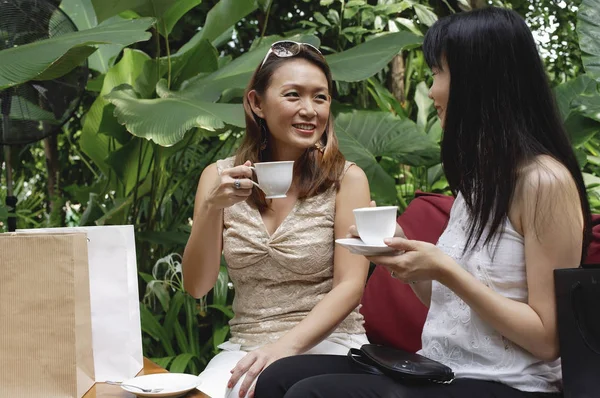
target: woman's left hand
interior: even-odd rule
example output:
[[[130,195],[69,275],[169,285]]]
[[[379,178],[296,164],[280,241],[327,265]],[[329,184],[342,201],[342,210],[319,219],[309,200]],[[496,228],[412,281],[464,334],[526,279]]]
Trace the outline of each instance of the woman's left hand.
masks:
[[[248,353],[248,354],[241,359],[231,371],[232,375],[228,383],[227,388],[233,388],[243,375],[245,376],[239,391],[239,398],[245,397],[248,392],[248,397],[252,398],[254,394],[254,389],[255,381],[263,370],[275,361],[281,358],[298,354],[289,348],[283,347],[277,343],[271,343]]]
[[[366,257],[373,263],[383,266],[389,270],[393,277],[407,283],[434,280],[440,280],[444,274],[454,263],[452,259],[433,244],[426,242],[414,240],[410,240],[399,237],[385,239],[384,241],[388,246],[397,250],[398,252],[392,255],[372,256]]]

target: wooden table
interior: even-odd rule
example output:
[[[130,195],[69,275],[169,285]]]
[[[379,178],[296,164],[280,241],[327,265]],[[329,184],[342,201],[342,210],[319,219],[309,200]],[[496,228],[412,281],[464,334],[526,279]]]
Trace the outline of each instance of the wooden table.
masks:
[[[103,383],[96,383],[82,398],[136,398],[134,394],[124,391],[120,386],[110,385]],[[146,358],[144,358],[144,367],[138,375],[144,375],[160,373],[167,373],[167,371]],[[186,398],[210,398],[205,394],[195,389],[184,396]]]

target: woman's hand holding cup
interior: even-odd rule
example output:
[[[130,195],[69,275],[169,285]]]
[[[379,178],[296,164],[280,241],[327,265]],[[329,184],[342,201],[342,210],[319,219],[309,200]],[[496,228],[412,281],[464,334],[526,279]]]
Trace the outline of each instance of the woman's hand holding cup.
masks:
[[[246,200],[251,195],[254,184],[252,180],[252,163],[247,160],[244,164],[223,170],[216,185],[207,198],[207,202],[213,207],[217,209],[223,209],[231,206],[235,204]]]

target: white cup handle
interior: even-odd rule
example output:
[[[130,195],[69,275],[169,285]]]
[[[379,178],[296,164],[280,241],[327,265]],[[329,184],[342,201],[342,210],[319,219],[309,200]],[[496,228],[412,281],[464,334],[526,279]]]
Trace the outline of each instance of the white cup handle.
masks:
[[[250,179],[249,179],[252,184],[253,184],[264,192],[263,188],[256,182]]]
[[[252,184],[253,184],[266,194],[266,192],[264,190],[258,183],[251,179],[249,179]],[[255,170],[255,167],[253,166],[248,166],[250,169]]]

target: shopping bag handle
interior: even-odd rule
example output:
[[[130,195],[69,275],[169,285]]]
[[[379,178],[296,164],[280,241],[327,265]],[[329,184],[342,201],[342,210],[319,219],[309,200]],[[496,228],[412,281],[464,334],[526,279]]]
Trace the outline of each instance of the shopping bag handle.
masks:
[[[589,331],[583,310],[585,303],[582,296],[583,286],[580,281],[578,281],[572,285],[570,294],[573,311],[576,322],[579,332],[588,348],[600,356],[600,345],[590,331]],[[600,339],[599,335],[597,339]]]

